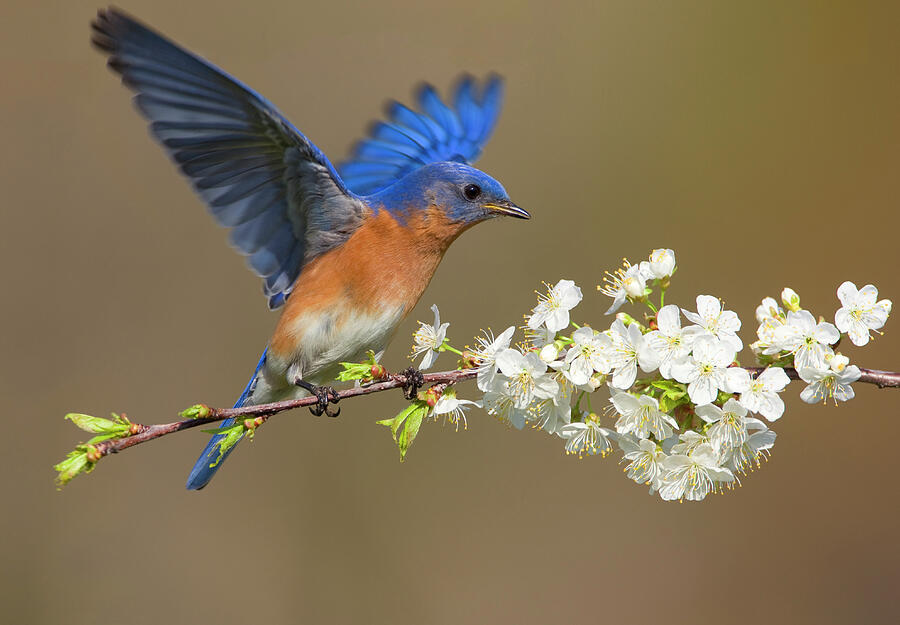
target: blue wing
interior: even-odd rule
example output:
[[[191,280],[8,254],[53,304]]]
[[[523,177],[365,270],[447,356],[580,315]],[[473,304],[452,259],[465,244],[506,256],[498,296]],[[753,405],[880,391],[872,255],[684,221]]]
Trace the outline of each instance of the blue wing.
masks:
[[[338,169],[345,183],[353,192],[363,196],[372,194],[392,184],[413,170],[430,163],[445,161],[457,161],[472,163],[477,159],[495,127],[502,106],[503,86],[502,79],[496,75],[488,77],[483,88],[479,90],[470,76],[463,76],[454,91],[452,108],[444,104],[432,86],[424,85],[419,92],[418,101],[421,112],[416,112],[398,102],[390,103],[387,110],[388,122],[374,122],[370,132],[371,137],[360,141],[355,148],[349,161],[339,164]]]
[[[277,111],[274,106],[252,90],[199,57],[187,51],[117,9],[100,10],[92,25],[94,45],[109,55],[108,65],[121,76],[123,83],[137,93],[135,100],[138,108],[150,122],[150,129],[208,206],[216,222],[231,229],[230,242],[247,257],[249,266],[264,280],[264,292],[272,309],[282,305],[306,262],[349,237],[362,218],[365,207],[361,200],[350,192],[324,154]]]

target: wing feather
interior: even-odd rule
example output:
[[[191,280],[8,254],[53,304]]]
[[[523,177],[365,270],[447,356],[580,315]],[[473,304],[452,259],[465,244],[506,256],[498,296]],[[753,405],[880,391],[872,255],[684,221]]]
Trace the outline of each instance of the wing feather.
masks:
[[[362,220],[366,204],[348,188],[323,153],[290,123],[264,98],[227,74],[116,9],[100,10],[92,25],[94,46],[109,55],[108,66],[120,75],[124,84],[136,92],[135,104],[150,123],[148,127],[204,201],[219,224],[231,228],[230,240],[264,282],[264,292],[272,309],[282,305],[306,262],[347,239]],[[395,152],[394,160],[408,158],[408,152]]]

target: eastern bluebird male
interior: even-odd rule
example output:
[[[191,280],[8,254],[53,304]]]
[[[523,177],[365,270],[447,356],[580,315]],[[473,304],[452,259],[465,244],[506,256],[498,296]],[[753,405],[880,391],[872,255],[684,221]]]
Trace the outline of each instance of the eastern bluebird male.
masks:
[[[222,71],[116,9],[100,10],[92,25],[94,45],[109,56],[108,64],[135,93],[136,106],[149,121],[150,130],[200,195],[218,223],[231,229],[230,241],[262,279],[270,308],[284,308],[274,333],[236,407],[317,394],[320,414],[335,391],[323,386],[336,377],[342,361],[360,361],[369,350],[381,354],[397,328],[421,296],[449,245],[468,227],[501,214],[526,219],[531,215],[511,202],[501,183],[467,164],[477,157],[498,119],[503,87],[499,77],[490,77],[480,94],[470,77],[462,78],[455,92],[454,110],[444,104],[431,86],[424,86],[419,97],[421,114],[395,102],[389,108],[390,121],[374,124],[370,138],[359,143],[351,160],[336,170],[322,152],[261,96]],[[187,489],[202,489],[222,463],[216,462],[218,435],[209,442],[188,478]]]

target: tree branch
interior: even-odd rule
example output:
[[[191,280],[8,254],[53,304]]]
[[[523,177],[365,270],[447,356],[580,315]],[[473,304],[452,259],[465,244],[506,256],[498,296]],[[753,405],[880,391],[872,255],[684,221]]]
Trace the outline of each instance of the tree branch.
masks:
[[[893,372],[880,370],[860,368],[861,376],[857,382],[864,383],[873,384],[880,388],[900,388],[900,372]],[[800,380],[799,373],[793,368],[786,368],[783,369],[791,380]],[[754,377],[764,371],[768,367],[743,367]]]
[[[208,408],[208,415],[164,424],[149,425],[133,424],[133,434],[124,438],[116,438],[94,444],[96,459],[175,432],[225,420],[234,417],[241,417],[254,420],[253,428],[259,426],[275,414],[293,409],[315,405],[318,401],[315,396],[236,408]],[[386,380],[343,390],[338,392],[339,400],[405,387],[408,378],[403,374],[390,374]],[[425,383],[448,385],[475,378],[477,374],[477,369],[458,370],[424,374]]]
[[[253,427],[260,425],[273,415],[290,410],[314,405],[318,400],[314,396],[238,408],[208,408],[208,415],[164,424],[150,425],[133,424],[134,434],[123,438],[116,438],[94,444],[96,459],[175,432],[225,420],[234,417],[241,417],[254,420]],[[405,387],[408,378],[403,374],[390,374],[386,380],[337,392],[340,400]],[[858,382],[873,384],[881,388],[900,388],[900,372],[893,372],[869,369],[859,369],[863,373]],[[478,373],[475,369],[458,370],[424,374],[425,383],[447,385],[475,378]],[[791,380],[799,380],[799,373],[793,368],[785,368],[785,372]],[[745,367],[754,377],[766,369],[766,367]]]

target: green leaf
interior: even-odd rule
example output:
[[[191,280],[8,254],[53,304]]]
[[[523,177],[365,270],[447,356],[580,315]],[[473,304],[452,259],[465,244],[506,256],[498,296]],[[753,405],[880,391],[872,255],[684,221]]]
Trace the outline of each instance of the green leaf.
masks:
[[[662,412],[667,413],[671,412],[676,406],[675,400],[670,399],[665,395],[659,398],[659,408]]]
[[[79,445],[76,449],[70,452],[65,459],[53,467],[58,473],[56,480],[57,485],[60,489],[73,479],[82,473],[88,473],[92,471],[96,463],[89,461],[87,455],[88,449],[86,445]]]
[[[393,439],[397,443],[401,456],[401,462],[404,461],[406,453],[418,434],[420,427],[430,408],[426,402],[418,400],[411,403],[394,418],[378,421],[377,424],[390,427]]]
[[[405,459],[405,455],[415,439],[425,416],[428,410],[418,410],[411,414],[406,421],[403,429],[398,438],[398,445],[401,455],[401,462]]]
[[[114,420],[111,420],[78,413],[69,413],[64,418],[71,421],[79,428],[90,433],[108,435],[106,438],[115,437],[123,434],[127,434],[130,430],[131,424],[126,418],[113,414]]]
[[[720,406],[724,405],[728,400],[734,397],[734,394],[723,391],[719,391],[716,399],[716,403]]]
[[[241,422],[226,428],[220,428],[215,432],[224,436],[214,444],[218,449],[218,455],[215,461],[208,466],[211,468],[217,466],[220,461],[224,458],[225,454],[239,442],[244,435],[245,429],[243,422]]]
[[[374,352],[370,349],[367,353],[367,360],[361,363],[342,362],[338,363],[344,368],[335,379],[341,381],[368,380],[373,378],[373,374],[374,368],[380,366],[376,360]],[[383,366],[380,370],[384,371]]]
[[[672,400],[679,400],[687,395],[686,385],[674,381],[666,380],[657,381],[651,382],[651,386],[663,392],[662,397]]]

